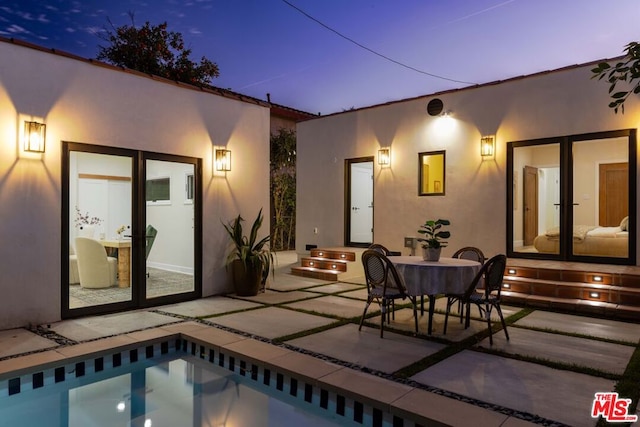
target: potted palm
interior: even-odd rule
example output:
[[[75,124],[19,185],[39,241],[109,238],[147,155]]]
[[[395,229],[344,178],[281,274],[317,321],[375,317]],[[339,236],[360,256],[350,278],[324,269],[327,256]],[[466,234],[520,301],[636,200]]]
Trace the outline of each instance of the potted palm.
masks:
[[[423,242],[422,246],[423,252],[423,259],[427,261],[437,261],[439,260],[442,247],[446,247],[448,242],[441,239],[446,239],[450,237],[450,232],[442,229],[445,226],[449,226],[451,221],[444,219],[439,219],[437,220],[427,220],[424,224],[420,226],[419,233],[425,236],[424,238],[417,238],[417,241]]]
[[[232,248],[227,258],[227,267],[231,267],[236,294],[240,296],[256,296],[262,285],[264,285],[269,274],[272,270],[274,259],[268,244],[270,236],[265,237],[258,241],[257,236],[263,220],[261,209],[252,226],[249,236],[243,235],[242,223],[244,219],[239,215],[232,221],[227,224],[222,223],[232,242]]]

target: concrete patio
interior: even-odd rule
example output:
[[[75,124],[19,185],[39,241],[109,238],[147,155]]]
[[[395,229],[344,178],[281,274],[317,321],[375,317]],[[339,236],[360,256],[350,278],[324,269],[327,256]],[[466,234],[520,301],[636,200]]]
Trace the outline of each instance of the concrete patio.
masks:
[[[65,321],[33,330],[17,329],[0,332],[0,373],[5,372],[22,358],[33,358],[42,352],[90,343],[97,346],[101,339],[162,327],[198,328],[202,326],[234,333],[340,364],[359,375],[373,374],[404,386],[410,384],[433,395],[434,402],[443,402],[427,409],[432,412],[442,412],[442,424],[460,425],[478,409],[488,416],[485,425],[521,426],[538,424],[545,425],[595,426],[596,420],[590,417],[595,392],[612,391],[618,379],[624,372],[640,340],[640,324],[514,307],[504,307],[505,317],[522,316],[509,326],[509,342],[501,330],[494,333],[494,344],[490,347],[486,333],[486,323],[477,318],[472,320],[470,328],[464,329],[456,316],[450,318],[447,334],[443,335],[444,299],[437,300],[433,336],[426,336],[426,315],[419,319],[419,335],[413,335],[412,311],[407,308],[398,309],[382,340],[379,336],[379,317],[375,315],[369,318],[360,332],[357,327],[366,296],[363,278],[335,283],[288,275],[288,266],[295,261],[295,254],[279,254],[279,267],[266,292],[254,297],[219,296],[145,310]],[[418,400],[413,408],[409,394],[405,397],[408,410],[423,413]],[[470,424],[479,425],[476,418],[466,420]]]

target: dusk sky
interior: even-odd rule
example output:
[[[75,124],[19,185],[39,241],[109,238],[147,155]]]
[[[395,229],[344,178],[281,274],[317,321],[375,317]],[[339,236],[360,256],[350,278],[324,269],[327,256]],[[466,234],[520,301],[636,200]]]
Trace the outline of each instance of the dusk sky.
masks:
[[[92,59],[105,42],[97,36],[111,21],[117,26],[131,23],[127,12],[134,12],[136,24],[168,22],[169,30],[182,33],[187,45],[193,49],[192,59],[199,61],[202,55],[217,63],[221,76],[213,81],[213,85],[262,99],[269,93],[273,102],[310,112],[325,114],[523,75],[621,55],[625,44],[639,39],[640,0],[231,0],[106,0],[74,1],[52,0],[0,0],[0,36],[28,41],[47,48],[54,48]],[[321,25],[296,9],[293,5],[327,27]]]

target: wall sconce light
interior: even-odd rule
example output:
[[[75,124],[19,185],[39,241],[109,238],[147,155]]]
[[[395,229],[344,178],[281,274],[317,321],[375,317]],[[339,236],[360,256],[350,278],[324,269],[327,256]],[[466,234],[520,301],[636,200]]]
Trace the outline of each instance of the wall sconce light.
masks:
[[[24,151],[38,153],[45,153],[45,142],[46,126],[45,124],[33,121],[24,121],[23,147]]]
[[[226,149],[215,149],[215,170],[218,171],[226,172],[231,170],[231,151]]]
[[[484,157],[490,157],[494,156],[495,146],[495,140],[494,136],[485,136],[481,138],[481,156]]]
[[[389,147],[385,147],[378,150],[378,164],[382,166],[382,167],[389,166],[390,166],[390,149]]]

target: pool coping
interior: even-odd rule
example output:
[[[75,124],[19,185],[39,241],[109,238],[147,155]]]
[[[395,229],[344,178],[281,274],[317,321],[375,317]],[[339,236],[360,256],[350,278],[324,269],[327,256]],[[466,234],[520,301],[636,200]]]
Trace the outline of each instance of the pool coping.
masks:
[[[216,363],[242,375],[249,372],[253,380],[267,371],[277,377],[279,390],[299,383],[307,388],[312,387],[315,394],[322,395],[323,408],[333,410],[343,416],[345,411],[359,413],[361,419],[363,411],[375,420],[382,420],[382,412],[390,425],[396,425],[396,420],[406,420],[415,426],[428,425],[465,425],[472,419],[477,426],[525,427],[537,424],[510,415],[444,396],[422,389],[354,369],[273,344],[194,321],[187,321],[56,348],[0,361],[0,398],[8,396],[12,380],[15,391],[16,378],[38,371],[45,371],[67,366],[71,372],[81,367],[83,374],[85,368],[83,362],[90,358],[96,360],[115,353],[122,354],[122,358],[138,358],[139,349],[147,357],[163,354],[166,350],[166,342],[173,342],[176,347],[180,345],[183,352]],[[406,427],[407,423],[397,422]]]

